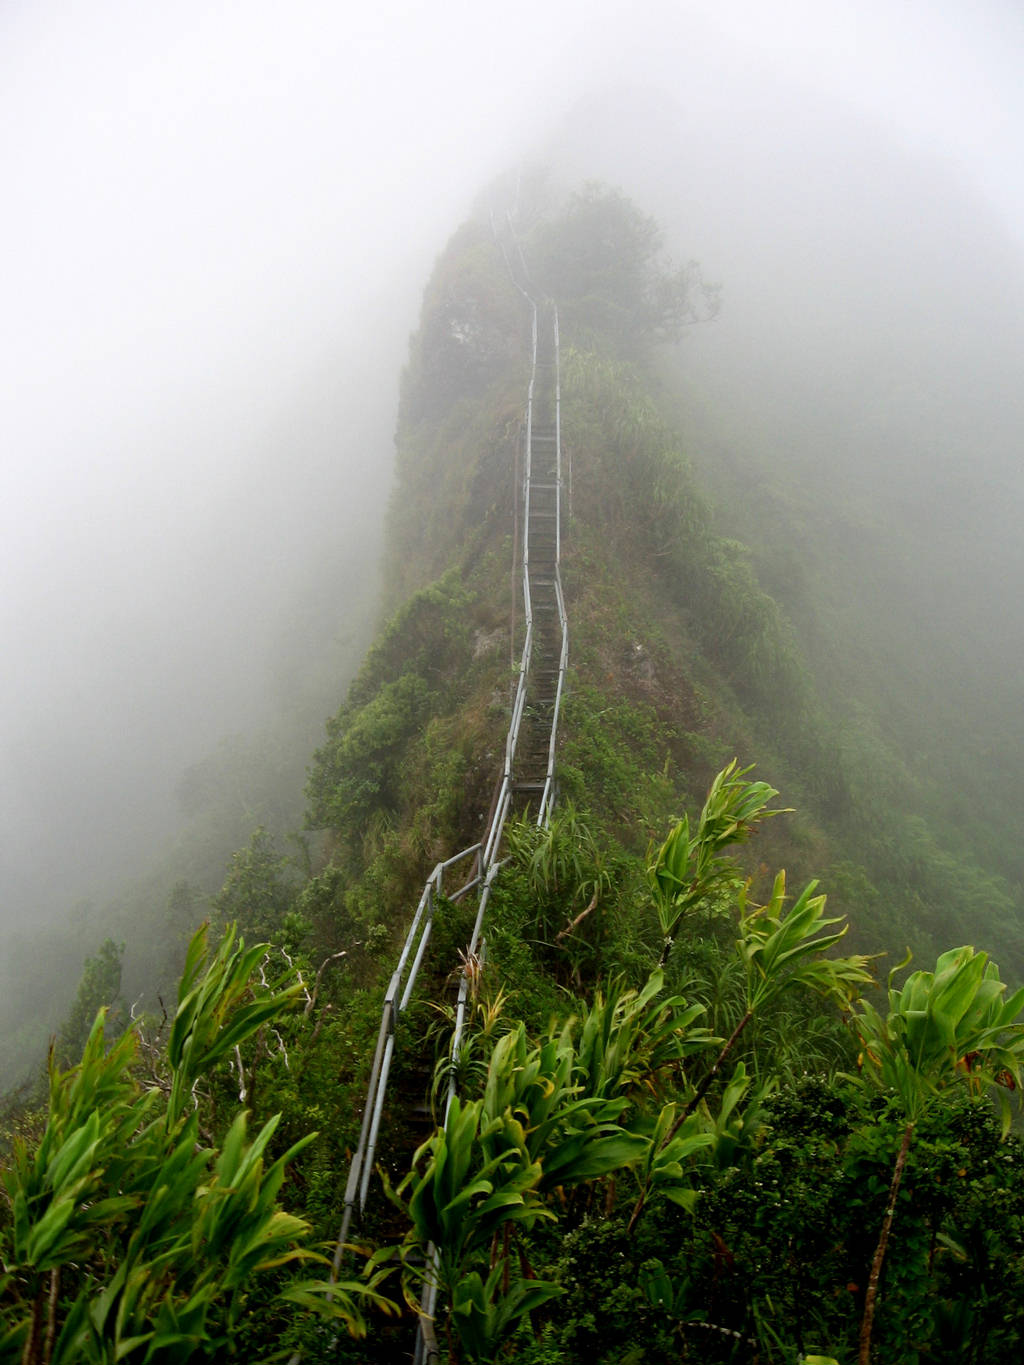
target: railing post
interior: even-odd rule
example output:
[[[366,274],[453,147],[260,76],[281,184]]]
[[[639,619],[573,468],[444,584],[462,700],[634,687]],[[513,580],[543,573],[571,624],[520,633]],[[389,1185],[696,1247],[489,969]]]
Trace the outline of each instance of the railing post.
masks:
[[[516,516],[522,502],[522,584],[525,638],[505,748],[504,770],[487,828],[480,843],[435,866],[427,881],[385,998],[377,1044],[361,1124],[359,1144],[349,1172],[341,1231],[335,1253],[331,1279],[337,1279],[356,1202],[364,1209],[381,1124],[398,1016],[408,1005],[431,935],[436,896],[443,894],[445,869],[472,854],[472,877],[454,895],[459,898],[474,886],[480,888],[478,908],[468,952],[483,954],[483,923],[494,879],[502,865],[498,853],[513,794],[513,768],[528,695],[530,668],[535,636],[530,570],[530,515],[532,495],[535,390],[538,356],[538,304],[527,291],[529,277],[522,249],[509,218],[509,231],[524,283],[518,279],[503,242],[501,248],[513,280],[531,306],[531,372],[528,390],[521,492],[517,487]],[[560,575],[562,498],[560,351],[557,309],[551,304],[554,377],[554,592],[562,638],[539,820],[546,824],[555,800],[554,765],[558,722],[567,664],[568,628]],[[433,1365],[441,1359],[432,1322],[437,1293],[436,1275],[428,1276],[415,1354],[416,1365]],[[462,972],[450,1055],[451,1063],[445,1119],[456,1092],[455,1067],[464,1032],[469,982]],[[539,624],[537,638],[543,639],[550,654],[550,637]],[[546,406],[551,390],[545,385],[541,392]],[[545,510],[538,486],[538,510]],[[516,619],[513,608],[513,652]],[[537,555],[538,566],[548,557]],[[544,483],[549,478],[545,464]]]

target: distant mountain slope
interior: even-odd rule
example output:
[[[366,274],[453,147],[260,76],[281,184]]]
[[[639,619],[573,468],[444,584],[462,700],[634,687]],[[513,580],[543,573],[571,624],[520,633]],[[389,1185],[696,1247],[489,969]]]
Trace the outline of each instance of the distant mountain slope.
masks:
[[[827,876],[827,889],[866,947],[912,942],[925,951],[953,937],[996,942],[1008,967],[1020,950],[1012,893],[985,866],[985,848],[949,840],[933,790],[908,763],[899,715],[915,713],[894,669],[885,672],[891,693],[870,706],[873,661],[862,651],[866,687],[848,691],[842,644],[831,632],[828,573],[801,549],[819,514],[806,484],[786,503],[784,482],[758,476],[763,498],[740,494],[742,456],[713,435],[713,420],[687,412],[696,386],[685,346],[670,363],[660,342],[664,319],[656,314],[676,281],[681,322],[699,321],[710,297],[692,267],[688,284],[663,255],[657,225],[620,194],[595,187],[555,204],[541,179],[518,187],[525,253],[538,282],[558,299],[564,320],[563,433],[572,472],[572,510],[564,568],[573,624],[570,685],[560,757],[563,791],[627,847],[640,850],[675,810],[697,798],[713,771],[736,753],[787,792],[803,813],[768,833],[769,860]],[[483,214],[453,236],[425,292],[423,316],[404,381],[398,429],[398,483],[392,500],[386,575],[399,612],[373,651],[314,764],[311,792],[313,824],[334,826],[347,875],[344,902],[363,924],[390,920],[399,882],[409,889],[432,859],[477,837],[494,777],[509,691],[513,480],[523,377],[523,310]],[[698,480],[720,450],[730,472]],[[700,482],[713,482],[720,504],[713,516]],[[718,529],[743,530],[749,548]]]
[[[1019,456],[1024,424],[1024,261],[977,188],[957,166],[921,147],[909,147],[837,102],[756,80],[744,71],[716,93],[717,118],[694,124],[683,86],[676,105],[631,91],[594,99],[570,115],[544,151],[565,180],[597,174],[633,194],[659,217],[676,252],[693,252],[724,286],[721,317],[663,356],[655,392],[668,420],[681,432],[720,531],[749,545],[758,577],[792,621],[862,807],[876,797],[921,815],[946,855],[980,866],[1006,883],[991,894],[1021,922],[1024,863],[1014,789],[1024,758],[1023,724],[1024,467]],[[890,833],[906,876],[931,859],[908,834]],[[923,914],[936,913],[942,883],[957,900],[955,869],[946,864]]]

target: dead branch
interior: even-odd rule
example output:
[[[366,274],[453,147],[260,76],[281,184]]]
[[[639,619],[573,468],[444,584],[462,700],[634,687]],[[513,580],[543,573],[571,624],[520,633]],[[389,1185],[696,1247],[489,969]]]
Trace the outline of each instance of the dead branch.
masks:
[[[234,1051],[237,1064],[239,1081],[239,1103],[244,1103],[247,1097],[246,1080],[240,1049],[236,1043]]]
[[[323,973],[329,965],[348,955],[347,950],[342,950],[326,958],[318,970],[315,978],[313,991],[311,995],[307,992],[307,1003],[304,1010],[304,1015],[310,1014],[316,1002]]]
[[[554,941],[556,945],[569,935],[574,932],[581,922],[597,907],[598,901],[598,895],[596,890],[588,906],[560,931],[556,936]]]

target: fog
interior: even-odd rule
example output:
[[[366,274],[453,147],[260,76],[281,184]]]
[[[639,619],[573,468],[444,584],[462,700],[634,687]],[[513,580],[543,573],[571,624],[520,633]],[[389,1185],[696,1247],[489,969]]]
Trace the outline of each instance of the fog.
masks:
[[[719,527],[753,546],[763,581],[795,617],[812,666],[839,703],[835,719],[840,747],[865,741],[863,720],[852,715],[865,701],[875,714],[868,728],[901,754],[919,791],[924,788],[960,850],[1006,876],[1019,897],[1024,858],[1008,817],[1024,748],[1024,605],[1024,463],[1020,455],[1024,422],[1024,270],[1014,171],[999,188],[938,140],[899,135],[877,114],[763,71],[717,90],[720,114],[712,120],[685,102],[630,90],[589,102],[564,125],[558,143],[562,173],[572,182],[601,146],[606,167],[725,288],[722,314],[713,326],[693,331],[665,367],[689,451],[718,507]]]
[[[671,241],[725,285],[723,318],[687,350],[694,380],[716,411],[730,410],[738,441],[758,430],[762,454],[783,446],[798,479],[818,477],[825,446],[846,502],[869,506],[898,422],[907,468],[927,469],[936,442],[907,435],[940,402],[942,430],[962,423],[935,487],[954,530],[964,501],[956,464],[988,410],[985,466],[1019,496],[1019,270],[1024,241],[1024,98],[1018,86],[1024,22],[1012,4],[699,4],[419,5],[393,0],[350,13],[317,0],[278,5],[96,3],[87,9],[45,1],[7,5],[0,14],[0,166],[4,184],[0,431],[0,639],[0,927],[59,929],[73,903],[147,867],[178,823],[181,775],[227,736],[274,727],[290,709],[325,714],[336,706],[374,598],[399,372],[431,262],[485,183],[521,160],[552,160],[563,174],[617,182],[664,221]],[[1006,497],[979,496],[962,546],[1015,536]],[[915,401],[858,404],[897,375]],[[985,401],[966,410],[949,396],[967,373]],[[998,559],[1007,611],[1019,587],[1012,554]],[[963,629],[974,629],[987,599],[963,595]],[[883,446],[862,438],[881,406],[890,432]],[[994,626],[982,667],[995,666]],[[1014,631],[1003,660],[1020,659]]]

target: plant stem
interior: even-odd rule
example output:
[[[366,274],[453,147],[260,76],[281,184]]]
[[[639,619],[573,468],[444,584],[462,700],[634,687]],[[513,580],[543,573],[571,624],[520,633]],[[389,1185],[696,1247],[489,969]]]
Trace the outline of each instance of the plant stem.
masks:
[[[666,1138],[666,1143],[672,1139],[684,1122],[695,1109],[709,1089],[728,1056],[754,1015],[754,1011],[748,1008],[723,1046],[713,1065],[680,1113]]]
[[[662,1145],[667,1145],[674,1137],[685,1120],[694,1110],[710,1087],[722,1065],[753,1016],[753,1011],[748,1009],[723,1046],[715,1062],[679,1115],[666,1136]],[[627,1235],[631,1235],[646,1205],[648,1186],[642,1190],[632,1213],[627,1229]]]
[[[60,1282],[60,1267],[56,1266],[51,1269],[48,1302],[47,1327],[45,1336],[43,1357],[44,1365],[48,1365],[52,1358],[56,1337]]]
[[[898,1194],[915,1127],[915,1122],[908,1122],[905,1128],[890,1185],[888,1202],[883,1219],[878,1243],[873,1258],[865,1300],[859,1339],[858,1365],[870,1365],[871,1337],[876,1303],[882,1268],[895,1212]]]
[[[32,1313],[29,1336],[26,1341],[22,1357],[22,1365],[35,1365],[39,1360],[39,1333],[42,1316],[43,1296],[44,1292],[41,1284],[33,1301]]]

